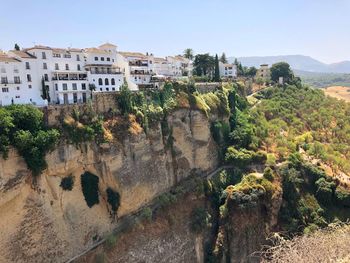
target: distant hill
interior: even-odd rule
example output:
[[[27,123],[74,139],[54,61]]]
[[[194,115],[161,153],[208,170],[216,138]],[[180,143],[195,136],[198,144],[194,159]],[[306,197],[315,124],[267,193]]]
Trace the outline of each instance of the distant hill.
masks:
[[[312,72],[335,73],[350,73],[350,61],[345,61],[337,63],[329,64],[323,63],[313,58],[308,56],[298,55],[288,55],[284,56],[273,56],[251,57],[239,57],[238,59],[242,64],[244,66],[249,66],[247,67],[253,66],[258,67],[262,64],[267,64],[271,65],[278,62],[284,61],[290,64],[293,69],[296,70]],[[233,62],[235,58],[232,57],[227,59],[231,62]]]

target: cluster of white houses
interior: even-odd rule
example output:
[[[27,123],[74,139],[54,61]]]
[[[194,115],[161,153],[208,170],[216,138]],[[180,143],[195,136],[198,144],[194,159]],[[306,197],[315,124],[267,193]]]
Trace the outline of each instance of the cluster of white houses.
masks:
[[[125,81],[131,90],[138,90],[144,88],[158,87],[160,79],[174,79],[185,76],[192,76],[192,61],[181,56],[169,56],[165,58],[159,58],[152,55],[133,52],[119,52],[114,44],[107,43],[95,48],[78,49],[74,48],[55,48],[44,46],[36,46],[19,50],[12,50],[5,53],[0,51],[0,105],[19,104],[32,104],[40,106],[49,104],[61,104],[84,103],[90,98],[92,92],[109,92],[118,91]],[[236,69],[234,65],[220,63],[220,73],[222,77],[233,79],[236,75]]]

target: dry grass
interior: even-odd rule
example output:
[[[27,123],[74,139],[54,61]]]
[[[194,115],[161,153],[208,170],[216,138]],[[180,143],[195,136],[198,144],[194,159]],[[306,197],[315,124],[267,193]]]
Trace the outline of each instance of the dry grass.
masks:
[[[290,240],[285,240],[277,234],[272,238],[274,245],[266,249],[263,253],[263,258],[262,262],[285,263],[290,263],[295,262],[302,263],[343,262],[350,262],[350,224],[334,224],[323,230],[319,230],[309,235],[298,236]]]
[[[339,99],[346,100],[344,101],[350,102],[350,89],[349,87],[337,86],[332,86],[325,89],[325,94],[332,97]]]

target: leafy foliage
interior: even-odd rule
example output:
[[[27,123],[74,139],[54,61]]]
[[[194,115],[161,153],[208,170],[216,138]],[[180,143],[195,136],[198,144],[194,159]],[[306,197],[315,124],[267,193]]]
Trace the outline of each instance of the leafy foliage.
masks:
[[[120,205],[120,194],[112,189],[113,188],[108,187],[106,190],[107,196],[107,201],[110,205],[112,209],[113,212],[116,213]]]
[[[4,158],[7,158],[9,147],[12,145],[17,149],[20,155],[24,158],[29,169],[32,171],[33,175],[39,175],[46,167],[45,155],[50,151],[52,151],[57,144],[60,136],[59,132],[54,129],[47,129],[43,123],[43,113],[38,109],[32,106],[26,105],[11,105],[11,106],[0,108],[0,152],[2,152]]]
[[[74,183],[74,179],[72,175],[68,175],[70,176],[67,176],[63,178],[62,179],[60,185],[61,188],[66,191],[71,191],[73,189]]]
[[[81,181],[82,191],[86,202],[89,208],[99,203],[99,178],[95,175],[89,172],[85,172],[85,173],[81,175]]]

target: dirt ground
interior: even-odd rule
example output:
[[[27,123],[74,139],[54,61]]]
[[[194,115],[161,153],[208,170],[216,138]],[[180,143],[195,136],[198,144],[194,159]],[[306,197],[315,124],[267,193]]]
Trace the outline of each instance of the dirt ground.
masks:
[[[339,99],[342,99],[348,102],[350,102],[350,89],[349,87],[337,86],[332,86],[325,89],[325,93],[329,96]]]

